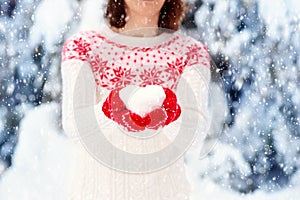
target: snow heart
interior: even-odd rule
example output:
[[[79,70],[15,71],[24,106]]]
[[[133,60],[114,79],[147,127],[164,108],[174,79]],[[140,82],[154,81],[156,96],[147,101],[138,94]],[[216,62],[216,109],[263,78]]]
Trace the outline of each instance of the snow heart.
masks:
[[[130,86],[113,90],[110,93],[103,104],[102,110],[106,116],[124,127],[127,131],[132,132],[137,132],[142,131],[146,129],[151,129],[156,130],[178,119],[181,113],[181,108],[177,103],[177,99],[175,93],[171,90],[167,88],[163,88],[157,85],[149,85],[145,87]]]

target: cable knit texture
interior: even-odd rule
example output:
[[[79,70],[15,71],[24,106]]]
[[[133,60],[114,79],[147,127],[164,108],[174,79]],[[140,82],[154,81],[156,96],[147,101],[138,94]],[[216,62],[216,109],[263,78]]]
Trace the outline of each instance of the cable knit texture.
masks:
[[[85,148],[81,143],[74,117],[74,90],[82,89],[82,97],[87,89],[95,91],[92,103],[82,102],[82,108],[93,107],[98,125],[105,136],[113,145],[124,151],[139,154],[144,154],[158,151],[169,145],[176,136],[180,128],[184,125],[180,119],[162,128],[158,134],[143,140],[128,135],[113,121],[105,116],[101,109],[103,103],[109,94],[111,90],[130,85],[138,85],[142,87],[148,85],[159,85],[170,89],[176,94],[183,113],[195,112],[199,118],[197,132],[197,137],[190,149],[201,144],[208,128],[208,85],[210,80],[209,63],[209,56],[205,46],[201,43],[189,37],[184,37],[174,34],[164,33],[158,36],[147,38],[142,38],[126,36],[115,33],[105,27],[100,31],[87,31],[76,34],[69,38],[64,44],[61,69],[63,82],[62,121],[65,132],[72,142],[72,166],[70,170],[69,199],[100,200],[98,199],[113,200],[179,200],[190,199],[192,188],[187,179],[184,160],[184,156],[162,169],[154,172],[141,174],[132,174],[115,170],[108,167],[97,161]],[[92,77],[93,81],[89,85],[84,78],[77,77]],[[188,94],[184,88],[190,87],[193,92]],[[189,101],[194,97],[198,100],[195,104]],[[75,89],[75,84],[80,87]]]

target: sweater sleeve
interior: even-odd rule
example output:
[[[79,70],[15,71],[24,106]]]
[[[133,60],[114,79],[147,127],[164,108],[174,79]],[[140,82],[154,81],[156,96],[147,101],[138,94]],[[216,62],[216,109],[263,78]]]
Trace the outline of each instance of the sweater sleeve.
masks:
[[[74,113],[74,109],[88,109],[96,104],[97,87],[95,81],[91,66],[88,61],[88,56],[91,50],[89,38],[87,32],[81,32],[71,36],[71,37],[67,39],[63,46],[62,53],[61,75],[62,77],[62,125],[65,132],[69,137],[74,139],[78,139],[77,126],[75,121]]]
[[[62,125],[64,130],[68,137],[74,139],[78,139],[78,135],[76,125],[76,121],[74,117],[74,109],[88,109],[96,104],[96,89],[97,89],[89,63],[79,60],[68,60],[63,62],[61,66],[62,84]],[[76,99],[76,101],[73,100]]]
[[[181,76],[177,86],[176,93],[177,96],[184,115],[188,115],[198,118],[193,124],[188,124],[185,126],[196,126],[196,132],[195,139],[192,144],[190,150],[196,150],[200,153],[204,140],[208,133],[210,127],[211,121],[211,112],[209,108],[209,92],[211,75],[210,72],[209,55],[206,50],[205,52],[203,52],[207,55],[201,56],[201,62],[194,63],[193,65],[186,67]]]

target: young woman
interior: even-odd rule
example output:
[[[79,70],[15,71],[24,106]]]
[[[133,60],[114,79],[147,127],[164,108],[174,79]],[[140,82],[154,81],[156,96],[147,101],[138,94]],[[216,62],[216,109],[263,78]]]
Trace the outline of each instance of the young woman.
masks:
[[[189,37],[181,36],[176,33],[179,27],[184,11],[184,3],[180,0],[108,0],[105,16],[107,23],[99,30],[86,31],[75,34],[66,41],[63,48],[61,69],[63,84],[62,121],[64,130],[72,140],[72,150],[74,154],[70,172],[69,199],[100,199],[123,200],[130,199],[135,200],[190,199],[192,187],[187,178],[184,166],[184,154],[186,150],[201,144],[208,128],[208,86],[210,79],[210,72],[209,55],[205,46],[201,43]]]

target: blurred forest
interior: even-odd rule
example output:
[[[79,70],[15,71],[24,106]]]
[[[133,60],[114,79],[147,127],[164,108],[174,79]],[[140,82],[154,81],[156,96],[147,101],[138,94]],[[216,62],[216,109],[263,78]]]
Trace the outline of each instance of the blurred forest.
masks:
[[[221,144],[229,147],[240,153],[241,157],[228,153],[224,162],[218,163],[212,163],[202,175],[210,177],[215,182],[241,193],[248,193],[259,189],[267,191],[275,191],[289,186],[294,174],[299,170],[300,162],[300,127],[299,123],[300,91],[300,13],[299,2],[291,0],[283,1],[243,0],[188,0],[189,9],[182,24],[182,31],[205,43],[209,49],[214,65],[212,73],[221,75],[220,84],[225,92],[229,111],[224,121],[222,134],[219,139]],[[61,91],[60,62],[62,45],[66,38],[79,29],[83,17],[82,6],[86,1],[74,0],[0,0],[0,161],[5,169],[11,166],[15,148],[18,143],[19,133],[19,125],[27,111],[47,102],[61,102]],[[213,159],[214,153],[209,154]],[[35,121],[31,124],[39,123]]]

